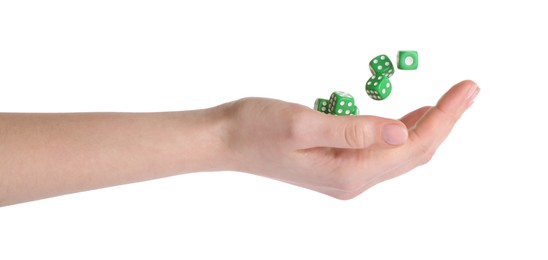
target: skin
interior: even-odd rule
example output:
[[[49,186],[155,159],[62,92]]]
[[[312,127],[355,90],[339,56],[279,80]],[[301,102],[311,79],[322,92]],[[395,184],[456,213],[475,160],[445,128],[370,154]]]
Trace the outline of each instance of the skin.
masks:
[[[55,114],[33,113],[29,114],[11,113],[0,114],[0,206],[15,204],[83,191],[189,173],[209,171],[236,171],[254,174],[285,182],[322,193],[340,199],[351,199],[378,183],[398,176],[428,162],[461,116],[472,104],[480,90],[474,82],[465,80],[450,88],[434,106],[421,107],[397,120],[366,115],[339,117],[323,114],[301,105],[267,98],[246,98],[207,109],[175,112],[143,113],[71,113]]]

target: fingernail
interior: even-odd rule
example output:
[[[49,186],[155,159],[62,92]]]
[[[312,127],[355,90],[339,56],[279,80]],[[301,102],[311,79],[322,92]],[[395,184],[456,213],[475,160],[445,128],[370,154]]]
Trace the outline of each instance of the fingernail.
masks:
[[[468,94],[466,100],[465,98],[466,105],[465,110],[469,109],[472,105],[473,104],[476,97],[479,93],[480,92],[480,88],[476,86],[476,87],[471,89]]]
[[[480,89],[479,88],[476,83],[475,85],[474,83],[474,86],[470,88],[468,92],[465,100],[467,101],[469,100],[473,100],[477,95]]]
[[[385,142],[392,145],[400,145],[406,142],[408,133],[406,128],[400,125],[394,124],[388,124],[383,126],[382,130],[382,137]]]

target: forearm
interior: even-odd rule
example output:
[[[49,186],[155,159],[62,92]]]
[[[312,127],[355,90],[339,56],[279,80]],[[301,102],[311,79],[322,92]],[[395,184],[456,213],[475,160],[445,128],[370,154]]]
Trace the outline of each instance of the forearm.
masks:
[[[221,109],[210,109],[180,112],[148,113],[96,113],[44,114],[0,114],[0,206],[87,190],[164,177],[182,173],[221,170],[227,167],[228,160],[223,138],[224,117]]]

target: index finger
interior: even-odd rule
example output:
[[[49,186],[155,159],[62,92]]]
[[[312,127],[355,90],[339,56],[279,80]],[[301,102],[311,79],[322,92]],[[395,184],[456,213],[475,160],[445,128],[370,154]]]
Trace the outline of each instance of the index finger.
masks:
[[[382,168],[392,168],[383,174],[378,176],[361,189],[364,190],[375,185],[380,182],[396,177],[416,167],[429,161],[439,146],[449,134],[456,122],[473,102],[474,99],[480,90],[474,82],[468,80],[459,83],[454,86],[445,94],[441,97],[436,106],[428,108],[424,107],[413,112],[402,119],[410,126],[408,142],[403,146],[387,152],[378,154],[378,160],[375,166]],[[396,162],[400,162],[396,166],[392,165]],[[427,111],[423,113],[424,109],[428,109]],[[420,117],[416,123],[413,123]]]
[[[429,109],[417,123],[415,127],[409,131],[409,145],[415,149],[419,149],[418,154],[423,154],[426,161],[430,159],[438,147],[447,137],[458,120],[466,110],[473,102],[480,90],[474,81],[465,80],[452,87],[448,92],[443,95],[435,106]]]

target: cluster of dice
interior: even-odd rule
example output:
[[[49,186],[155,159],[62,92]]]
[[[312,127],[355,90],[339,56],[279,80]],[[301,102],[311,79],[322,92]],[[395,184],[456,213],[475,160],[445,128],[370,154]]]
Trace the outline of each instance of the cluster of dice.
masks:
[[[348,93],[340,91],[335,91],[330,96],[329,100],[320,98],[317,98],[314,105],[314,109],[321,112],[328,114],[345,116],[346,115],[359,115],[359,110],[354,101],[354,97]]]
[[[382,54],[372,59],[369,64],[370,70],[373,75],[370,77],[365,86],[367,95],[374,100],[385,100],[390,94],[392,89],[392,85],[389,79],[394,73],[395,70],[393,65],[387,55]],[[352,115],[359,115],[359,109],[355,104],[354,97],[348,93],[340,91],[336,91],[331,94],[330,99],[317,98],[314,105],[314,109],[323,113],[341,116]],[[403,70],[415,70],[418,66],[418,53],[415,51],[398,51],[398,61],[397,68]]]
[[[367,95],[374,100],[385,100],[390,94],[392,89],[392,85],[389,79],[394,73],[395,70],[393,65],[387,55],[382,54],[372,59],[369,64],[370,70],[373,75],[370,77],[365,86]],[[398,61],[397,68],[403,70],[415,70],[418,66],[418,53],[415,51],[398,51]]]

